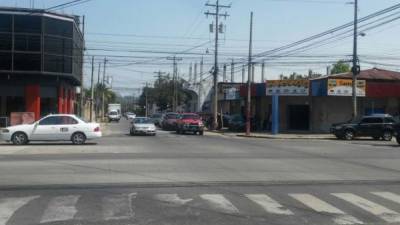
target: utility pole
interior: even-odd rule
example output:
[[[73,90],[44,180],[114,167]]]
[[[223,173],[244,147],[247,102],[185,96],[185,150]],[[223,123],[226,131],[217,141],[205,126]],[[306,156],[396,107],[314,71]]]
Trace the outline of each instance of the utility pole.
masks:
[[[252,53],[253,25],[253,12],[251,12],[250,19],[250,30],[249,47],[248,66],[248,73],[247,92],[247,101],[246,120],[246,136],[250,136],[251,126],[251,122],[250,118],[251,114],[251,80],[253,63],[252,62]]]
[[[171,57],[167,57],[167,60],[172,60],[173,62],[173,105],[173,112],[176,112],[178,103],[178,94],[177,87],[178,75],[177,61],[180,61],[184,59],[180,58],[179,58],[175,56]]]
[[[233,84],[234,80],[234,67],[235,63],[234,65],[234,59],[232,59],[231,66],[231,81]]]
[[[255,63],[252,63],[252,68],[251,72],[252,70],[251,82],[254,83],[255,81]]]
[[[99,116],[99,110],[100,108],[99,103],[100,99],[99,92],[100,83],[101,71],[101,62],[99,62],[98,70],[98,74],[96,88],[96,99],[95,104],[96,102],[95,107],[95,115],[96,121]]]
[[[146,81],[145,92],[144,90],[145,94],[145,117],[148,117],[148,84]]]
[[[265,62],[263,61],[261,65],[262,66],[261,71],[262,69],[261,78],[261,82],[264,83],[265,81]]]
[[[167,74],[165,72],[157,71],[159,72],[153,72],[158,75],[157,76],[158,80],[161,80],[162,75]]]
[[[196,84],[197,82],[197,68],[198,64],[196,62],[194,65],[194,77],[193,84]]]
[[[358,64],[357,44],[358,38],[358,0],[354,0],[354,38],[353,43],[354,41],[353,48],[353,64],[352,71],[353,75],[352,84],[352,92],[353,112],[353,119],[356,119],[358,115],[357,102],[357,92],[356,94],[357,86],[357,76],[360,72],[360,67]]]
[[[242,70],[242,82],[244,85],[245,81],[245,65],[243,65]]]
[[[104,59],[103,70],[102,87],[102,119],[104,119],[105,115],[105,96],[106,86],[105,82],[106,70],[107,59],[105,57]]]
[[[227,80],[227,66],[225,63],[223,66],[223,82],[226,82]]]
[[[203,55],[200,62],[200,75],[199,79],[198,96],[198,108],[200,112],[202,109],[201,102],[202,98],[203,78],[203,68],[204,64],[203,59]]]
[[[220,5],[218,0],[216,0],[216,4],[211,4],[207,3],[206,6],[215,8],[215,12],[211,12],[207,11],[205,14],[207,17],[211,15],[215,17],[215,26],[214,30],[215,34],[215,53],[214,57],[215,57],[214,61],[213,82],[214,89],[213,94],[213,129],[217,130],[218,126],[218,73],[218,49],[219,35],[220,31],[222,33],[223,29],[218,29],[224,25],[219,25],[219,17],[224,17],[225,19],[229,16],[226,11],[224,14],[220,14],[220,9],[223,8],[230,8],[231,6],[224,5]]]
[[[93,122],[93,110],[94,94],[94,56],[92,56],[92,62],[91,67],[92,65],[91,72],[91,89],[90,106],[90,121]]]
[[[194,64],[190,63],[189,70],[189,81],[188,79],[189,85],[192,81],[193,75],[192,77],[193,73],[193,65]]]

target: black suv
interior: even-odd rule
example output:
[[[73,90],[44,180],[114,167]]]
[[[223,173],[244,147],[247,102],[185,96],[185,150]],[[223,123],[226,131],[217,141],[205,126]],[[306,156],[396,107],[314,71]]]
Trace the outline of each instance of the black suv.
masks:
[[[395,133],[395,126],[396,122],[392,116],[385,114],[376,114],[378,115],[364,116],[360,121],[354,121],[354,120],[344,123],[333,124],[331,128],[331,133],[335,135],[339,139],[351,140],[357,137],[371,137],[376,140],[382,139],[386,141],[390,141]]]

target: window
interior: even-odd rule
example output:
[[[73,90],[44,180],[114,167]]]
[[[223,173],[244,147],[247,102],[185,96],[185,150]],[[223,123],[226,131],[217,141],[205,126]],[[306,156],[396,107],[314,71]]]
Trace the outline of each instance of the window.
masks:
[[[62,116],[61,118],[60,116],[61,124],[65,125],[69,125],[78,124],[78,121],[71,117],[67,116]]]
[[[12,16],[10,15],[0,15],[0,32],[12,32]]]
[[[191,114],[183,114],[181,118],[182,119],[199,119],[201,118],[197,115]]]
[[[396,122],[393,118],[387,117],[385,119],[384,117],[384,122],[387,123],[396,123]]]
[[[45,18],[44,27],[45,25],[45,34],[49,34],[53,35],[69,37],[72,38],[73,34],[73,23],[69,21],[60,20],[51,18]]]
[[[62,73],[63,71],[63,56],[59,56],[49,55],[45,54],[44,59],[44,70],[48,72],[53,72]]]
[[[14,56],[14,70],[25,71],[40,71],[41,69],[41,54],[37,54],[19,53],[15,53]]]
[[[44,45],[44,49],[45,53],[49,53],[53,54],[62,55],[72,56],[73,48],[72,40],[63,38],[51,37],[46,36],[45,38]]]
[[[12,35],[10,34],[0,34],[0,50],[11,50],[12,48]]]
[[[362,123],[383,123],[383,119],[381,118],[377,118],[372,117],[368,118],[364,118],[361,122]]]
[[[19,15],[14,17],[14,31],[18,33],[41,33],[41,17],[35,16],[23,16]]]
[[[60,118],[56,116],[51,116],[53,117],[48,117],[44,119],[39,122],[39,125],[57,125],[61,124]]]
[[[28,35],[15,35],[15,40],[14,47],[16,51],[38,51],[38,53],[41,49],[41,38],[40,36]]]
[[[12,59],[11,59],[12,54],[10,53],[0,52],[0,70],[11,70]]]

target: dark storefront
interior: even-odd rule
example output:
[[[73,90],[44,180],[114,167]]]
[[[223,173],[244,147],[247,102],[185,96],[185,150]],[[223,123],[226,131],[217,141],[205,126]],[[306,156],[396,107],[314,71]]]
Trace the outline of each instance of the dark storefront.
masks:
[[[80,86],[82,77],[83,42],[83,37],[79,27],[79,18],[74,16],[68,16],[37,10],[9,8],[0,8],[0,117],[9,117],[11,112],[34,112],[37,119],[50,113],[75,113],[76,105],[76,87]]]

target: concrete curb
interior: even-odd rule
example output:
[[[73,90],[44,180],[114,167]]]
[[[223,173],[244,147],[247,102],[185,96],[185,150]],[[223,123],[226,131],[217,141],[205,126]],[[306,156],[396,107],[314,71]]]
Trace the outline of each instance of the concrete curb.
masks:
[[[321,137],[313,136],[307,137],[301,136],[289,137],[275,136],[271,135],[267,136],[253,135],[248,136],[244,135],[235,135],[238,137],[250,138],[267,139],[287,140],[337,140],[337,138],[333,137]]]
[[[272,135],[254,135],[246,136],[245,134],[229,133],[218,131],[207,131],[208,133],[213,134],[229,137],[235,137],[248,138],[267,139],[286,140],[338,140],[333,135],[317,136],[311,136],[313,135],[308,136],[300,135],[296,136],[292,136]]]

